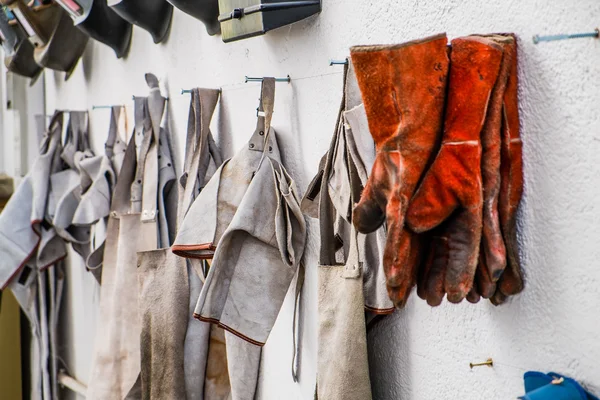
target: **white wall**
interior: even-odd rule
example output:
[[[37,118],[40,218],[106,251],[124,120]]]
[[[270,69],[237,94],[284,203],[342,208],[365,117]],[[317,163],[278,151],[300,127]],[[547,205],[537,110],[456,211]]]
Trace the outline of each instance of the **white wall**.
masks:
[[[131,52],[126,60],[117,60],[109,47],[91,43],[69,82],[62,73],[46,72],[48,114],[56,108],[89,110],[95,104],[132,104],[131,94],[146,95],[144,72],[154,72],[168,89],[173,129],[181,156],[190,97],[178,94],[181,88],[223,86],[224,92],[214,131],[225,154],[230,156],[246,142],[254,127],[259,85],[242,83],[245,76],[292,76],[292,83],[277,86],[274,122],[287,166],[303,192],[332,136],[341,94],[341,67],[328,67],[328,59],[346,57],[350,45],[400,42],[444,31],[451,37],[479,32],[516,32],[520,39],[520,99],[526,188],[519,219],[519,239],[527,280],[526,291],[499,309],[487,303],[440,306],[432,310],[414,294],[405,309],[379,323],[369,334],[375,399],[507,399],[522,394],[522,373],[528,369],[555,370],[583,380],[600,394],[600,345],[596,344],[599,327],[600,268],[600,164],[597,154],[600,150],[600,40],[586,39],[533,45],[531,38],[536,33],[593,31],[600,16],[600,3],[594,0],[567,2],[555,0],[484,2],[477,0],[324,0],[322,15],[254,39],[224,45],[219,37],[208,37],[202,24],[176,10],[168,42],[154,46],[148,33],[135,27]],[[290,376],[291,354],[291,303],[289,298],[265,349],[260,389],[267,399],[311,399],[314,391],[317,347],[316,298],[317,226],[311,221],[306,262],[308,269],[303,303],[301,371],[300,384],[294,384]],[[68,313],[72,316],[65,323],[72,347],[67,362],[73,375],[86,383],[88,377],[99,290],[78,261],[70,264]],[[102,151],[109,119],[108,110],[91,111],[91,133],[95,151]],[[468,363],[493,357],[495,367],[470,370]]]

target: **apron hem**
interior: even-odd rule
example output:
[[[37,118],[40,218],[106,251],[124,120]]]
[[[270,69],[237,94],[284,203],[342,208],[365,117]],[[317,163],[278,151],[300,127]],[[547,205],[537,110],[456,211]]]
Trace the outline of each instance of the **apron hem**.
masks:
[[[194,313],[193,315],[195,319],[205,322],[211,323],[217,325],[223,329],[248,342],[257,346],[262,347],[266,344],[265,343],[259,342],[252,339],[248,337],[228,326],[220,322],[218,319],[205,317],[201,316],[200,314]]]

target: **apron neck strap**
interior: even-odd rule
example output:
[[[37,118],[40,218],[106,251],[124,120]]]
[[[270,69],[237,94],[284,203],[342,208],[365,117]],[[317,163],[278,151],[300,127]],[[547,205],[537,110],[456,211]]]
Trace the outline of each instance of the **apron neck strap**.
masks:
[[[275,85],[275,78],[269,77],[264,77],[261,86],[261,95],[260,102],[258,110],[259,114],[259,120],[260,122],[262,117],[265,135],[265,139],[264,140],[266,144],[268,137],[270,133],[271,122],[274,109]]]
[[[114,155],[114,145],[118,137],[123,140],[122,132],[126,129],[125,124],[125,113],[124,106],[120,105],[116,106],[111,106],[111,117],[108,136],[105,145],[105,152],[106,156],[111,160]]]
[[[320,254],[320,265],[336,265],[336,246],[339,242],[336,237],[334,231],[334,223],[335,211],[329,195],[329,182],[333,166],[335,151],[338,141],[343,134],[343,112],[346,105],[346,92],[344,89],[335,127],[335,131],[327,155],[321,183],[319,211],[319,222],[321,239]],[[343,80],[345,89],[348,76],[348,65],[344,65],[344,75]]]
[[[148,73],[145,76],[150,92],[147,101],[147,108],[155,139],[157,142],[159,139],[160,128],[164,112],[165,112],[166,99],[161,95],[158,80],[155,75]]]
[[[276,83],[275,78],[269,77],[264,77],[261,86],[261,96],[258,110],[258,116],[257,127],[249,145],[251,150],[262,151],[262,155],[255,171],[259,171],[263,161],[270,149],[269,142],[271,131],[271,122],[274,109],[275,83]],[[262,136],[262,140],[259,139],[257,144],[255,138],[257,133]]]
[[[210,160],[209,148],[210,132],[210,123],[220,96],[220,90],[212,89],[194,88],[191,93],[191,97],[186,144],[184,166],[184,171],[180,181],[183,194],[180,198],[178,224],[182,221],[193,201],[198,193],[197,192],[204,184],[206,169]],[[202,165],[204,171],[199,171]]]
[[[89,150],[89,144],[87,128],[87,124],[88,116],[87,111],[70,111],[67,124],[63,126],[65,132],[64,135],[64,143],[62,143],[62,148],[61,157],[66,164],[75,169],[75,153],[78,151],[82,151]]]

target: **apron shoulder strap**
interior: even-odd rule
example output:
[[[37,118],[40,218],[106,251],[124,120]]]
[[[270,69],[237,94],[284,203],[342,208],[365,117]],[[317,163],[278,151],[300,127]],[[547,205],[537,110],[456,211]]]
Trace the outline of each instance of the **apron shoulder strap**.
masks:
[[[185,152],[184,171],[180,181],[181,187],[183,194],[180,198],[178,223],[180,223],[183,219],[194,199],[196,194],[196,185],[204,186],[204,182],[198,182],[199,179],[203,180],[206,173],[210,156],[209,151],[209,147],[211,138],[210,129],[210,123],[220,96],[220,91],[216,89],[197,88],[192,90]]]
[[[121,132],[125,127],[123,126],[126,119],[124,115],[124,106],[116,105],[111,107],[111,116],[109,128],[108,136],[105,143],[105,152],[106,156],[110,159],[114,156],[114,145],[118,138],[123,139]]]
[[[256,130],[250,140],[249,145],[249,149],[255,151],[261,151],[262,155],[257,167],[256,172],[260,169],[263,161],[266,156],[268,151],[272,146],[271,141],[276,139],[270,137],[271,133],[271,123],[274,107],[275,86],[276,82],[275,78],[269,77],[264,77],[261,86],[261,96],[258,110],[257,111],[258,117]]]
[[[334,208],[328,193],[328,189],[329,181],[331,176],[336,146],[340,136],[343,132],[344,127],[342,119],[343,113],[346,103],[346,91],[344,90],[336,123],[335,130],[327,156],[321,182],[319,212],[319,221],[321,242],[320,251],[320,265],[334,265],[338,264],[335,256],[337,240],[334,231]],[[343,80],[345,89],[348,76],[348,65],[345,65]]]

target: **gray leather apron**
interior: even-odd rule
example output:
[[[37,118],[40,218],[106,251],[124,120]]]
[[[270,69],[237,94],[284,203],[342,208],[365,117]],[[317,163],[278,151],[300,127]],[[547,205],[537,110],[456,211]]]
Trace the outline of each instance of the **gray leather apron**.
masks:
[[[168,246],[171,229],[169,219],[173,218],[175,204],[171,191],[175,181],[175,173],[171,158],[168,133],[164,124],[166,98],[161,97],[156,77],[147,73],[146,80],[150,88],[150,97],[135,97],[135,135],[129,142],[113,196],[108,226],[102,275],[100,311],[94,358],[87,395],[87,399],[124,399],[132,389],[131,398],[135,398],[139,389],[140,361],[140,341],[141,323],[139,314],[138,299],[137,252],[153,250]],[[136,161],[136,141],[138,135],[141,139],[140,151]]]
[[[217,324],[226,330],[225,336],[229,371],[233,399],[253,399],[255,394],[262,346],[268,337],[303,254],[306,231],[305,222],[301,213],[294,183],[281,164],[275,133],[271,126],[274,99],[275,81],[271,77],[263,80],[257,127],[247,146],[226,162],[215,174],[193,204],[182,224],[172,249],[176,254],[190,258],[213,260],[195,310],[195,315],[199,320]]]
[[[31,399],[54,399],[58,397],[57,382],[57,350],[56,331],[64,278],[62,267],[59,261],[66,256],[65,242],[57,235],[51,223],[52,219],[47,213],[49,209],[48,204],[57,191],[50,183],[52,175],[69,169],[60,158],[65,154],[61,139],[64,123],[64,112],[57,112],[53,117],[49,128],[43,138],[40,149],[40,154],[34,163],[31,173],[27,175],[0,215],[0,252],[4,255],[0,265],[0,285],[3,289],[9,286],[29,322],[31,337],[29,354]],[[64,147],[68,148],[69,140]]]
[[[81,202],[74,216],[74,224],[93,225],[90,241],[90,253],[86,261],[86,267],[94,276],[99,283],[101,282],[101,271],[105,245],[106,230],[111,203],[112,195],[116,185],[116,180],[122,165],[127,146],[126,137],[126,114],[124,106],[112,106],[108,136],[105,145],[105,154],[87,159],[82,159],[77,163],[80,170],[83,192]],[[104,225],[104,235],[98,235],[98,225]],[[83,182],[87,180],[87,185]]]
[[[141,343],[142,399],[203,399],[205,374],[210,336],[210,324],[193,320],[193,305],[190,301],[190,287],[197,293],[201,287],[200,278],[190,263],[172,253],[168,247],[157,250],[138,253],[139,303],[142,320]],[[219,90],[207,89],[192,89],[183,174],[179,181],[179,194],[178,221],[182,220],[193,201],[223,161],[209,129],[210,122],[220,94]]]
[[[321,161],[318,174],[312,181],[302,202],[303,211],[310,216],[319,218],[321,237],[320,266],[318,270],[319,346],[317,360],[317,397],[323,399],[370,399],[371,395],[366,336],[365,309],[380,314],[392,313],[394,308],[387,295],[381,259],[385,237],[384,227],[368,235],[358,234],[351,222],[352,206],[358,199],[365,183],[374,157],[374,145],[366,125],[362,125],[360,95],[350,62],[344,77],[344,94],[334,136],[328,152]]]
[[[339,117],[335,136],[326,155],[322,158],[317,175],[312,180],[302,201],[302,210],[308,216],[318,219],[322,193],[328,193],[326,201],[332,209],[324,216],[321,225],[321,238],[329,237],[330,245],[321,244],[321,260],[332,260],[341,265],[347,260],[349,250],[352,203],[351,195],[358,199],[366,182],[375,158],[375,146],[369,131],[365,113],[351,62],[345,80],[343,108]],[[383,315],[393,313],[394,309],[386,290],[382,258],[386,237],[385,226],[370,234],[358,236],[359,259],[363,264],[363,274],[365,309],[376,315]],[[325,178],[325,167],[329,159],[328,173],[329,178]],[[327,181],[327,185],[322,187],[323,181]],[[322,209],[327,210],[325,204]]]

